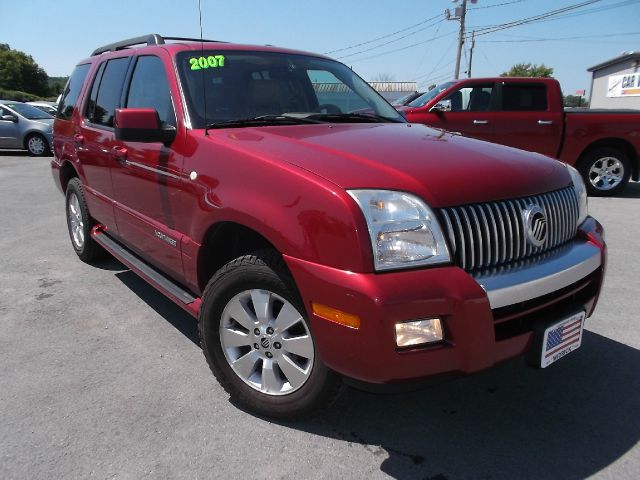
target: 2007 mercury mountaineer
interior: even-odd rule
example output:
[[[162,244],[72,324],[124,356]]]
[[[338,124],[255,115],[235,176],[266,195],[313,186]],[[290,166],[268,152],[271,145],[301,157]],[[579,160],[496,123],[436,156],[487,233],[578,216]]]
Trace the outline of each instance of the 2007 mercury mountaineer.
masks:
[[[65,90],[54,128],[53,178],[66,196],[66,216],[72,244],[80,259],[90,261],[106,250],[198,319],[202,349],[215,376],[232,397],[257,413],[278,417],[300,416],[333,400],[343,377],[376,384],[389,384],[447,373],[472,373],[526,352],[542,368],[580,346],[585,318],[593,312],[603,280],[606,250],[601,226],[587,212],[587,197],[582,179],[573,168],[546,157],[406,123],[403,117],[348,67],[323,56],[272,47],[166,38],[154,34],[103,46],[77,65]]]

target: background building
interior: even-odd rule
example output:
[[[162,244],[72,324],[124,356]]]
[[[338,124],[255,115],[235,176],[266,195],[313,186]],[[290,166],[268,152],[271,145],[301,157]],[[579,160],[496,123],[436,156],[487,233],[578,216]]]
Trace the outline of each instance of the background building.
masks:
[[[631,51],[592,67],[587,70],[592,73],[590,108],[640,109],[640,51]]]

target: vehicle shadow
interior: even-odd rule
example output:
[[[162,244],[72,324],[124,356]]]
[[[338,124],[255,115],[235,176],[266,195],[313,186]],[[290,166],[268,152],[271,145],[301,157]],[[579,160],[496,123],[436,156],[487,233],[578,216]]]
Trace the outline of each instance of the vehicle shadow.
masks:
[[[200,348],[197,320],[160,293],[153,287],[130,270],[123,266],[127,270],[115,273],[115,277],[123,283],[128,288],[188,339]]]
[[[640,182],[636,182],[630,181],[622,191],[613,197],[620,198],[640,198]]]
[[[640,440],[640,375],[640,351],[596,334],[586,332],[582,349],[544,370],[530,369],[519,360],[506,363],[486,372],[407,394],[375,395],[351,389],[344,392],[335,405],[317,418],[300,423],[285,423],[288,427],[343,441],[350,447],[361,448],[380,459],[380,470],[396,479],[428,478],[433,479],[482,478],[579,479],[592,475],[618,460]]]
[[[580,479],[595,474],[618,460],[640,440],[640,351],[586,330],[582,348],[545,370],[529,368],[519,359],[502,364],[488,371],[407,393],[377,394],[346,388],[334,405],[311,418],[296,422],[278,421],[281,426],[344,442],[345,448],[362,450],[361,455],[370,455],[380,466],[381,471],[396,479],[426,479],[441,480],[463,478],[504,479]],[[194,344],[199,345],[197,321],[129,270],[115,273],[117,278]]]
[[[0,150],[0,156],[29,156],[28,152],[25,150]]]

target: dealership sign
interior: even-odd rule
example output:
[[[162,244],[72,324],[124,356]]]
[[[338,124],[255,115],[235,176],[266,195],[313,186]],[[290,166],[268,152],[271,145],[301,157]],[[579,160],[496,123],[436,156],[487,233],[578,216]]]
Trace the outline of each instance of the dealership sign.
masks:
[[[617,97],[636,96],[640,96],[640,73],[630,73],[632,74],[610,76],[608,86],[607,97]]]

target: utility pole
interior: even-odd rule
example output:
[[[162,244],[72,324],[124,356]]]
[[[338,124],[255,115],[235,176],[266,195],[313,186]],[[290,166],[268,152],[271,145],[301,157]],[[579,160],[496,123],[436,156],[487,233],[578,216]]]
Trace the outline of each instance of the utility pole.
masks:
[[[458,40],[456,64],[454,76],[455,80],[459,78],[461,58],[464,41],[466,12],[467,8],[467,2],[476,3],[477,0],[461,0],[461,7],[456,7],[452,16],[448,9],[444,11],[446,20],[455,20],[460,22],[460,26]],[[459,0],[451,0],[455,3]]]
[[[470,50],[468,66],[467,71],[467,77],[471,79],[472,63],[473,53],[475,45],[475,29],[472,33],[472,37]]]

